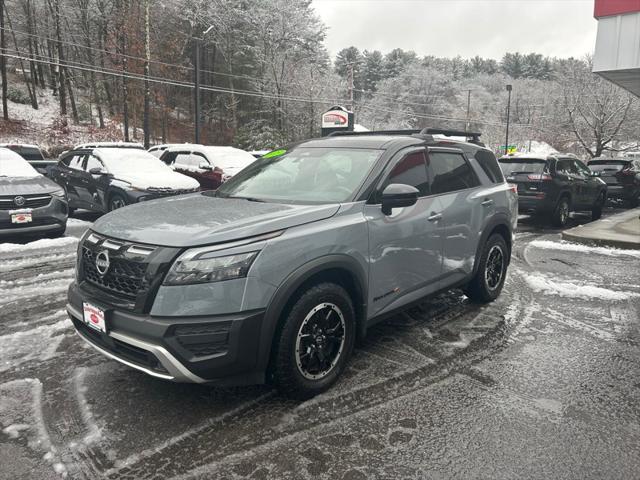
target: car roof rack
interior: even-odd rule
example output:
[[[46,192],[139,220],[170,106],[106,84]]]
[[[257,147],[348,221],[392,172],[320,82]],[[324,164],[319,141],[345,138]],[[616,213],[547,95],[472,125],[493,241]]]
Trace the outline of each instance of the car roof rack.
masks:
[[[442,135],[450,137],[455,136],[461,137],[465,137],[469,143],[473,143],[477,145],[484,146],[484,144],[480,141],[479,137],[481,136],[481,132],[472,132],[460,130],[443,129],[433,128],[425,128],[420,132],[421,134],[436,135]]]
[[[355,136],[378,135],[413,135],[422,133],[422,130],[416,129],[399,129],[395,130],[388,130],[366,131],[359,132],[351,131],[338,131],[332,132],[327,136]]]

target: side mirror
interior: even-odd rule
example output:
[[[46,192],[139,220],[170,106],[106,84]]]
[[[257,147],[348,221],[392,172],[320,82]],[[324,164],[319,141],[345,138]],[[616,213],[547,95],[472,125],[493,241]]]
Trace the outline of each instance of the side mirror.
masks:
[[[390,215],[393,208],[397,208],[411,206],[415,204],[419,196],[419,191],[414,187],[404,184],[389,184],[384,190],[382,194],[382,212],[386,215]]]
[[[207,162],[203,162],[199,164],[199,169],[207,171],[211,171],[213,170],[212,166],[208,163]]]
[[[108,173],[102,168],[98,167],[94,167],[89,170],[89,173],[92,175],[105,175]]]

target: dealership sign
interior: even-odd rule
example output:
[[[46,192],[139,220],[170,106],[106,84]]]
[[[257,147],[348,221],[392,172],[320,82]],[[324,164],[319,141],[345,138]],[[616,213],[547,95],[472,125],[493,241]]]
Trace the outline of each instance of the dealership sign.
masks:
[[[331,110],[324,113],[322,117],[322,128],[348,128],[348,112],[341,110]]]

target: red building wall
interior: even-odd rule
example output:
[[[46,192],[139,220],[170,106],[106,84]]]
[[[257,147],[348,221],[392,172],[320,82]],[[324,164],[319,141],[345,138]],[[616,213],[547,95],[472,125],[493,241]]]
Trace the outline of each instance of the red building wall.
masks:
[[[607,16],[616,15],[627,13],[640,12],[640,0],[595,0],[594,17],[598,18]]]

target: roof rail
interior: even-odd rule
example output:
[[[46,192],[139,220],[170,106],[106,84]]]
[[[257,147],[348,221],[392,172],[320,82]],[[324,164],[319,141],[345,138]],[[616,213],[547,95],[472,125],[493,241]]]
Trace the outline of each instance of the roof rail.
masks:
[[[400,129],[398,130],[389,130],[367,131],[362,132],[348,131],[338,131],[332,132],[327,136],[351,136],[374,135],[410,135],[419,134],[423,131],[416,129],[408,129],[404,130]]]
[[[431,135],[438,134],[446,136],[454,136],[465,137],[469,143],[473,143],[482,146],[485,144],[480,141],[481,132],[471,132],[467,131],[446,129],[430,128],[425,128],[419,133],[423,134],[427,134]]]

